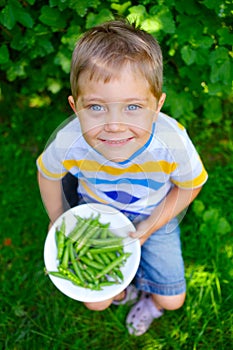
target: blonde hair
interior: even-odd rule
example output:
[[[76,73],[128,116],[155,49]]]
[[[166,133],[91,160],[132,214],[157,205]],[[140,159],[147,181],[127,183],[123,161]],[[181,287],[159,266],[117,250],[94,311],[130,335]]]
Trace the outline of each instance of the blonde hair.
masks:
[[[151,35],[133,25],[129,24],[126,20],[118,20],[114,21],[110,21],[95,27],[87,31],[77,43],[72,56],[70,80],[72,94],[75,101],[79,93],[79,78],[81,73],[88,72],[90,79],[101,80],[108,83],[111,79],[116,78],[121,68],[128,63],[137,73],[137,69],[141,72],[150,85],[151,91],[158,100],[162,93],[163,73],[163,64],[162,53],[159,45],[155,38]]]

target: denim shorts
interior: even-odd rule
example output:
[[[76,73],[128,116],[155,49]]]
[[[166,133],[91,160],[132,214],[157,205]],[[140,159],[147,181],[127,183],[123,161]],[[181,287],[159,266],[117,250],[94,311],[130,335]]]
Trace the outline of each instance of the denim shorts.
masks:
[[[186,291],[186,287],[184,267],[184,262],[182,256],[179,225],[177,218],[173,219],[167,224],[152,234],[141,247],[141,260],[134,281],[135,286],[140,290],[154,294],[169,296],[178,295],[183,293]],[[135,223],[132,217],[128,217]]]

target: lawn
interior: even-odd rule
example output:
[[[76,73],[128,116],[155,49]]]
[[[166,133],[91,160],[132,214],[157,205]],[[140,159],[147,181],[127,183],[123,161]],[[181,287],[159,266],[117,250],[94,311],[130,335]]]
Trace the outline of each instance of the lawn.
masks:
[[[129,308],[125,306],[113,306],[102,312],[93,312],[88,310],[80,303],[66,297],[55,288],[44,273],[43,248],[47,232],[48,218],[41,201],[36,179],[36,170],[35,161],[55,127],[66,117],[68,112],[49,107],[48,108],[14,109],[10,119],[1,119],[1,178],[0,182],[1,204],[0,246],[1,250],[0,261],[1,272],[0,349],[9,350],[66,350],[105,349],[124,350],[135,349],[152,350],[156,349],[171,350],[229,350],[232,346],[233,336],[232,307],[232,279],[233,275],[232,258],[233,253],[232,236],[233,215],[232,210],[232,178],[233,166],[230,160],[232,146],[228,135],[221,136],[222,130],[216,129],[216,133],[195,137],[209,173],[209,180],[198,198],[190,208],[182,224],[182,233],[183,251],[186,267],[187,289],[187,299],[182,309],[166,313],[162,318],[155,322],[147,333],[140,337],[133,337],[128,334],[124,323]]]

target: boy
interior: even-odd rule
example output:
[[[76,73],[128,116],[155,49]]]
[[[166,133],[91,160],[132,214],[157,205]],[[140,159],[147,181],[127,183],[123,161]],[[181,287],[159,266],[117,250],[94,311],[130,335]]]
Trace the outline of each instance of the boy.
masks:
[[[136,233],[128,233],[140,239],[142,250],[141,262],[135,280],[136,290],[132,285],[113,299],[98,303],[85,303],[88,308],[94,310],[102,310],[114,303],[124,303],[134,298],[138,291],[142,292],[139,300],[130,311],[126,321],[129,332],[136,335],[145,333],[154,319],[162,316],[164,310],[175,310],[183,305],[185,298],[185,283],[183,262],[180,244],[178,216],[196,198],[207,178],[207,174],[197,153],[184,128],[172,118],[160,112],[166,97],[162,90],[163,67],[161,50],[156,40],[150,35],[124,21],[110,21],[88,31],[78,42],[73,53],[71,69],[71,83],[72,95],[68,99],[76,117],[57,133],[56,137],[37,160],[39,185],[42,197],[52,223],[64,211],[62,201],[62,180],[68,172],[78,178],[78,186],[77,191],[81,202],[99,202],[117,208],[130,218],[136,226]]]

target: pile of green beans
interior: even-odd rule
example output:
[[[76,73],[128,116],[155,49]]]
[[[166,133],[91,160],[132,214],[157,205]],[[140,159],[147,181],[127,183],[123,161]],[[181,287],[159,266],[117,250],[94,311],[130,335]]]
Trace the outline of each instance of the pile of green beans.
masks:
[[[103,287],[110,286],[123,281],[123,275],[120,268],[124,265],[131,253],[124,252],[123,242],[123,238],[115,235],[109,229],[110,223],[104,224],[100,222],[100,215],[95,216],[91,215],[88,219],[76,216],[77,221],[72,231],[66,235],[66,225],[64,217],[60,227],[55,229],[55,234],[57,249],[58,271],[48,271],[48,273],[54,276],[69,280],[74,284],[78,286],[95,290],[102,290]]]

